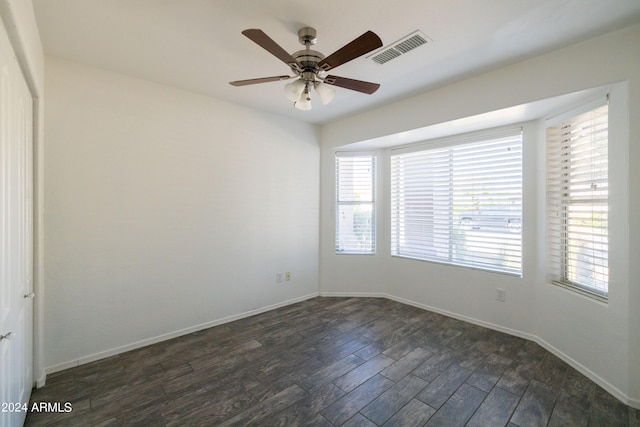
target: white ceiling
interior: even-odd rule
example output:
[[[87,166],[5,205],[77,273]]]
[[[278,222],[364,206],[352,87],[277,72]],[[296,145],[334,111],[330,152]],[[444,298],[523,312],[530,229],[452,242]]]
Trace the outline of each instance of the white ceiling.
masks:
[[[640,21],[640,0],[333,0],[313,1],[291,0],[33,0],[36,16],[45,53],[125,74],[161,83],[311,123],[321,124],[393,101],[412,96],[427,89],[526,58]],[[327,56],[369,29],[378,34],[386,46],[416,30],[421,30],[433,41],[383,65],[377,65],[363,56],[331,71],[335,75],[380,83],[382,87],[371,96],[339,88],[333,101],[325,106],[312,97],[313,111],[297,111],[283,94],[284,81],[241,87],[230,87],[229,81],[288,74],[289,70],[286,65],[241,34],[243,29],[260,28],[290,53],[302,49],[297,39],[297,29],[310,25],[318,30],[318,43],[313,47]]]

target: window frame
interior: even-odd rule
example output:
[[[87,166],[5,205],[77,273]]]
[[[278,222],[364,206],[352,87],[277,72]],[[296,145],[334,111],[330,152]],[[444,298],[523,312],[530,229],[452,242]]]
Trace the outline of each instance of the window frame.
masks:
[[[610,166],[611,152],[611,109],[609,101],[609,93],[607,95],[585,103],[578,107],[569,110],[559,115],[546,119],[544,128],[546,153],[545,160],[546,169],[545,178],[546,204],[546,225],[545,229],[547,245],[547,263],[546,263],[548,282],[554,285],[605,303],[609,300],[610,268],[611,232],[610,228],[611,192],[611,171]],[[549,129],[563,125],[580,116],[597,110],[607,106],[607,162],[606,166],[607,178],[606,214],[607,227],[606,240],[607,264],[606,291],[601,290],[594,286],[572,280],[568,277],[570,252],[568,240],[569,207],[573,205],[568,194],[560,196],[567,199],[566,204],[554,209],[552,205],[550,190],[550,147],[550,143],[548,135]],[[551,229],[553,221],[551,217],[555,212],[561,215],[559,231]],[[597,205],[599,198],[580,200],[580,205],[591,206]],[[566,188],[571,180],[565,179],[560,182],[554,182],[557,187]],[[561,170],[571,171],[571,166],[567,166]],[[561,260],[555,261],[554,258],[559,256]],[[554,230],[560,235],[553,235]]]
[[[372,151],[336,151],[334,154],[334,165],[335,169],[334,174],[335,184],[334,189],[335,193],[334,202],[334,208],[335,219],[334,224],[335,228],[334,237],[334,253],[337,255],[375,255],[377,251],[377,182],[378,154]],[[351,206],[355,207],[362,206],[368,206],[371,213],[370,237],[371,241],[371,246],[370,250],[339,250],[341,242],[340,237],[340,210],[341,206]],[[340,191],[339,162],[341,158],[371,158],[371,190],[370,188],[371,199],[362,201],[350,200],[340,200]]]
[[[496,128],[488,129],[425,141],[405,146],[392,148],[390,152],[390,207],[391,213],[390,246],[391,256],[400,258],[417,260],[421,261],[519,277],[523,277],[524,265],[523,252],[524,248],[522,227],[524,214],[523,210],[524,198],[524,133],[523,125],[519,124]],[[481,143],[491,144],[502,139],[517,139],[519,147],[518,170],[519,188],[513,193],[518,196],[517,203],[519,208],[517,212],[519,221],[517,242],[514,246],[517,250],[517,268],[499,267],[495,264],[477,259],[470,262],[462,259],[450,256],[446,259],[440,257],[427,255],[417,256],[408,252],[400,253],[400,229],[397,207],[394,208],[396,201],[394,180],[399,178],[394,173],[394,157],[408,154],[442,150],[454,150]],[[441,215],[449,217],[448,230],[445,234],[453,235],[457,231],[453,220],[456,216],[456,206],[449,202],[447,211]],[[450,197],[454,197],[454,193],[460,193],[459,189],[453,187],[454,178],[450,178]],[[456,239],[449,239],[447,243],[449,255],[453,252],[451,245],[459,243]],[[427,199],[435,193],[426,193],[422,196]]]

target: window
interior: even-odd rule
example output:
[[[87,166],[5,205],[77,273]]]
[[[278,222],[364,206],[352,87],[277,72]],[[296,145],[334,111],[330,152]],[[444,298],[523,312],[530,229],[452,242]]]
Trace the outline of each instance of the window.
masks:
[[[376,159],[374,155],[365,155],[349,153],[337,153],[336,158],[336,253],[365,254],[375,253],[375,167]]]
[[[600,102],[597,108],[592,105],[580,113],[575,113],[569,118],[547,126],[547,203],[548,263],[552,282],[606,300],[608,292],[608,106]]]
[[[392,255],[520,275],[522,270],[521,250],[522,200],[522,130],[511,128],[457,137],[423,145],[419,148],[394,150],[391,156],[391,177]]]

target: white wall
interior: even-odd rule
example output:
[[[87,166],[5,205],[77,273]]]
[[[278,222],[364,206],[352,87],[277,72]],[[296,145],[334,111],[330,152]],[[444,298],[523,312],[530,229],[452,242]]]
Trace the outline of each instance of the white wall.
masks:
[[[571,363],[618,397],[640,408],[640,295],[640,215],[640,194],[637,190],[640,176],[640,99],[640,24],[575,45],[505,67],[389,105],[326,125],[322,128],[321,181],[321,290],[323,294],[387,294],[394,298],[455,315],[536,340]],[[611,265],[610,298],[607,306],[544,283],[544,199],[543,154],[540,149],[543,139],[535,123],[528,123],[525,135],[524,170],[524,276],[520,278],[389,257],[388,220],[378,220],[378,254],[374,256],[342,256],[333,254],[334,218],[333,207],[334,177],[333,154],[337,147],[367,140],[613,83],[627,81],[628,89],[616,95],[616,107],[628,112],[628,118],[617,110],[615,119],[629,124],[612,139],[613,160],[612,182],[618,187],[612,190]],[[379,204],[379,212],[383,218],[388,218],[388,156],[382,151]],[[507,301],[503,303],[495,301],[495,289],[499,287],[507,290]]]
[[[317,294],[318,286],[319,149],[317,131],[313,126],[261,113],[210,98],[49,57],[46,61],[45,174],[46,282],[46,365],[50,372],[118,352],[205,325]],[[291,271],[293,280],[276,285],[276,272]]]
[[[25,0],[17,2],[9,0],[0,0],[0,12],[17,57],[28,85],[34,98],[41,96],[44,79],[44,56],[31,0]]]

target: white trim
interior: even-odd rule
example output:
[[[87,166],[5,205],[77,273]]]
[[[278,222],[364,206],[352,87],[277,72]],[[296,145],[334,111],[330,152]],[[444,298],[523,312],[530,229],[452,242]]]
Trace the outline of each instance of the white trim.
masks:
[[[321,292],[319,296],[324,297],[336,297],[351,298],[355,297],[372,298],[382,298],[391,299],[389,295],[385,293],[376,293],[362,292],[358,293],[350,292]]]
[[[334,255],[375,255],[378,249],[377,242],[377,196],[377,171],[378,155],[374,152],[336,152],[334,159],[334,209],[335,220],[334,229]],[[340,210],[342,206],[354,206],[354,213],[356,207],[370,205],[372,214],[371,222],[372,234],[372,246],[371,250],[360,250],[354,249],[346,251],[338,251],[339,243],[342,241],[339,235],[342,228],[339,226]],[[343,201],[339,200],[341,192],[339,188],[341,186],[340,181],[340,169],[338,166],[340,159],[353,158],[357,157],[362,159],[371,158],[371,200],[347,200]],[[357,166],[352,166],[354,172],[356,171],[361,172],[362,163]]]
[[[405,145],[392,147],[389,149],[391,156],[429,150],[439,148],[449,147],[477,142],[480,140],[484,140],[508,138],[514,137],[519,134],[521,135],[523,131],[523,123],[517,124],[485,129],[469,132],[451,135],[443,137],[421,141]]]
[[[44,315],[45,311],[44,302],[45,295],[44,274],[44,183],[43,179],[44,171],[44,132],[43,75],[39,75],[43,70],[38,71],[38,65],[31,62],[29,57],[30,49],[34,48],[33,43],[37,44],[38,54],[42,55],[41,44],[38,38],[35,16],[31,16],[36,33],[30,41],[28,31],[22,23],[24,9],[8,0],[0,0],[0,17],[3,21],[5,29],[10,41],[33,100],[32,114],[33,118],[32,145],[33,167],[32,198],[33,212],[33,291],[36,295],[33,305],[33,381],[38,388],[44,386],[46,381],[46,371],[44,365]]]
[[[359,297],[384,298],[404,304],[416,307],[425,310],[430,311],[460,320],[475,324],[483,327],[526,339],[535,341],[536,337],[530,334],[522,332],[495,324],[459,314],[424,304],[385,293],[370,293],[362,292],[358,293],[342,292],[324,292],[319,295],[322,297]]]
[[[534,340],[537,343],[545,349],[565,362],[618,399],[619,400],[627,405],[640,409],[639,400],[633,399],[626,395],[616,387],[601,377],[555,347],[541,338],[536,336]]]
[[[116,355],[167,340],[202,330],[259,314],[310,299],[319,296],[318,292],[306,295],[285,301],[260,308],[232,315],[168,333],[142,340],[129,344],[81,357],[77,359],[50,366],[45,369],[47,375],[60,371]]]
[[[640,398],[628,398],[627,401],[627,405],[635,409],[636,409],[640,410]]]
[[[49,374],[67,369],[163,341],[223,324],[317,297],[340,297],[383,298],[437,313],[463,321],[535,342],[551,353],[565,362],[628,406],[640,409],[640,399],[629,397],[617,388],[552,345],[539,337],[530,333],[524,332],[456,313],[385,293],[351,292],[322,292],[310,294],[261,308],[237,314],[173,332],[94,354],[85,356],[75,360],[65,362],[46,368],[46,373]]]
[[[532,341],[536,340],[536,336],[513,329],[504,327],[493,323],[484,321],[435,307],[394,296],[388,294],[387,298],[401,303],[437,313],[443,315],[490,329]]]
[[[520,331],[452,312],[403,298],[384,293],[360,293],[338,292],[330,292],[319,295],[325,297],[365,297],[386,298],[404,304],[430,311],[490,329],[532,341],[536,343],[575,369],[622,402],[623,403],[633,408],[640,409],[640,399],[628,396],[616,387],[598,375],[541,338],[533,334]]]
[[[374,150],[336,150],[334,153],[336,158],[337,157],[350,157],[371,156],[376,157],[378,153]]]
[[[45,355],[45,277],[44,254],[44,241],[45,237],[44,226],[44,109],[43,99],[34,99],[33,164],[34,175],[33,180],[33,232],[34,236],[33,249],[33,261],[34,291],[37,296],[34,301],[34,317],[33,321],[34,327],[33,337],[34,361],[34,379],[38,388],[43,387],[46,382]]]
[[[612,89],[608,87],[604,90],[602,90],[600,94],[579,104],[569,108],[560,113],[546,117],[545,120],[545,128],[556,126],[561,123],[571,118],[585,113],[608,104],[609,102],[609,93]]]

